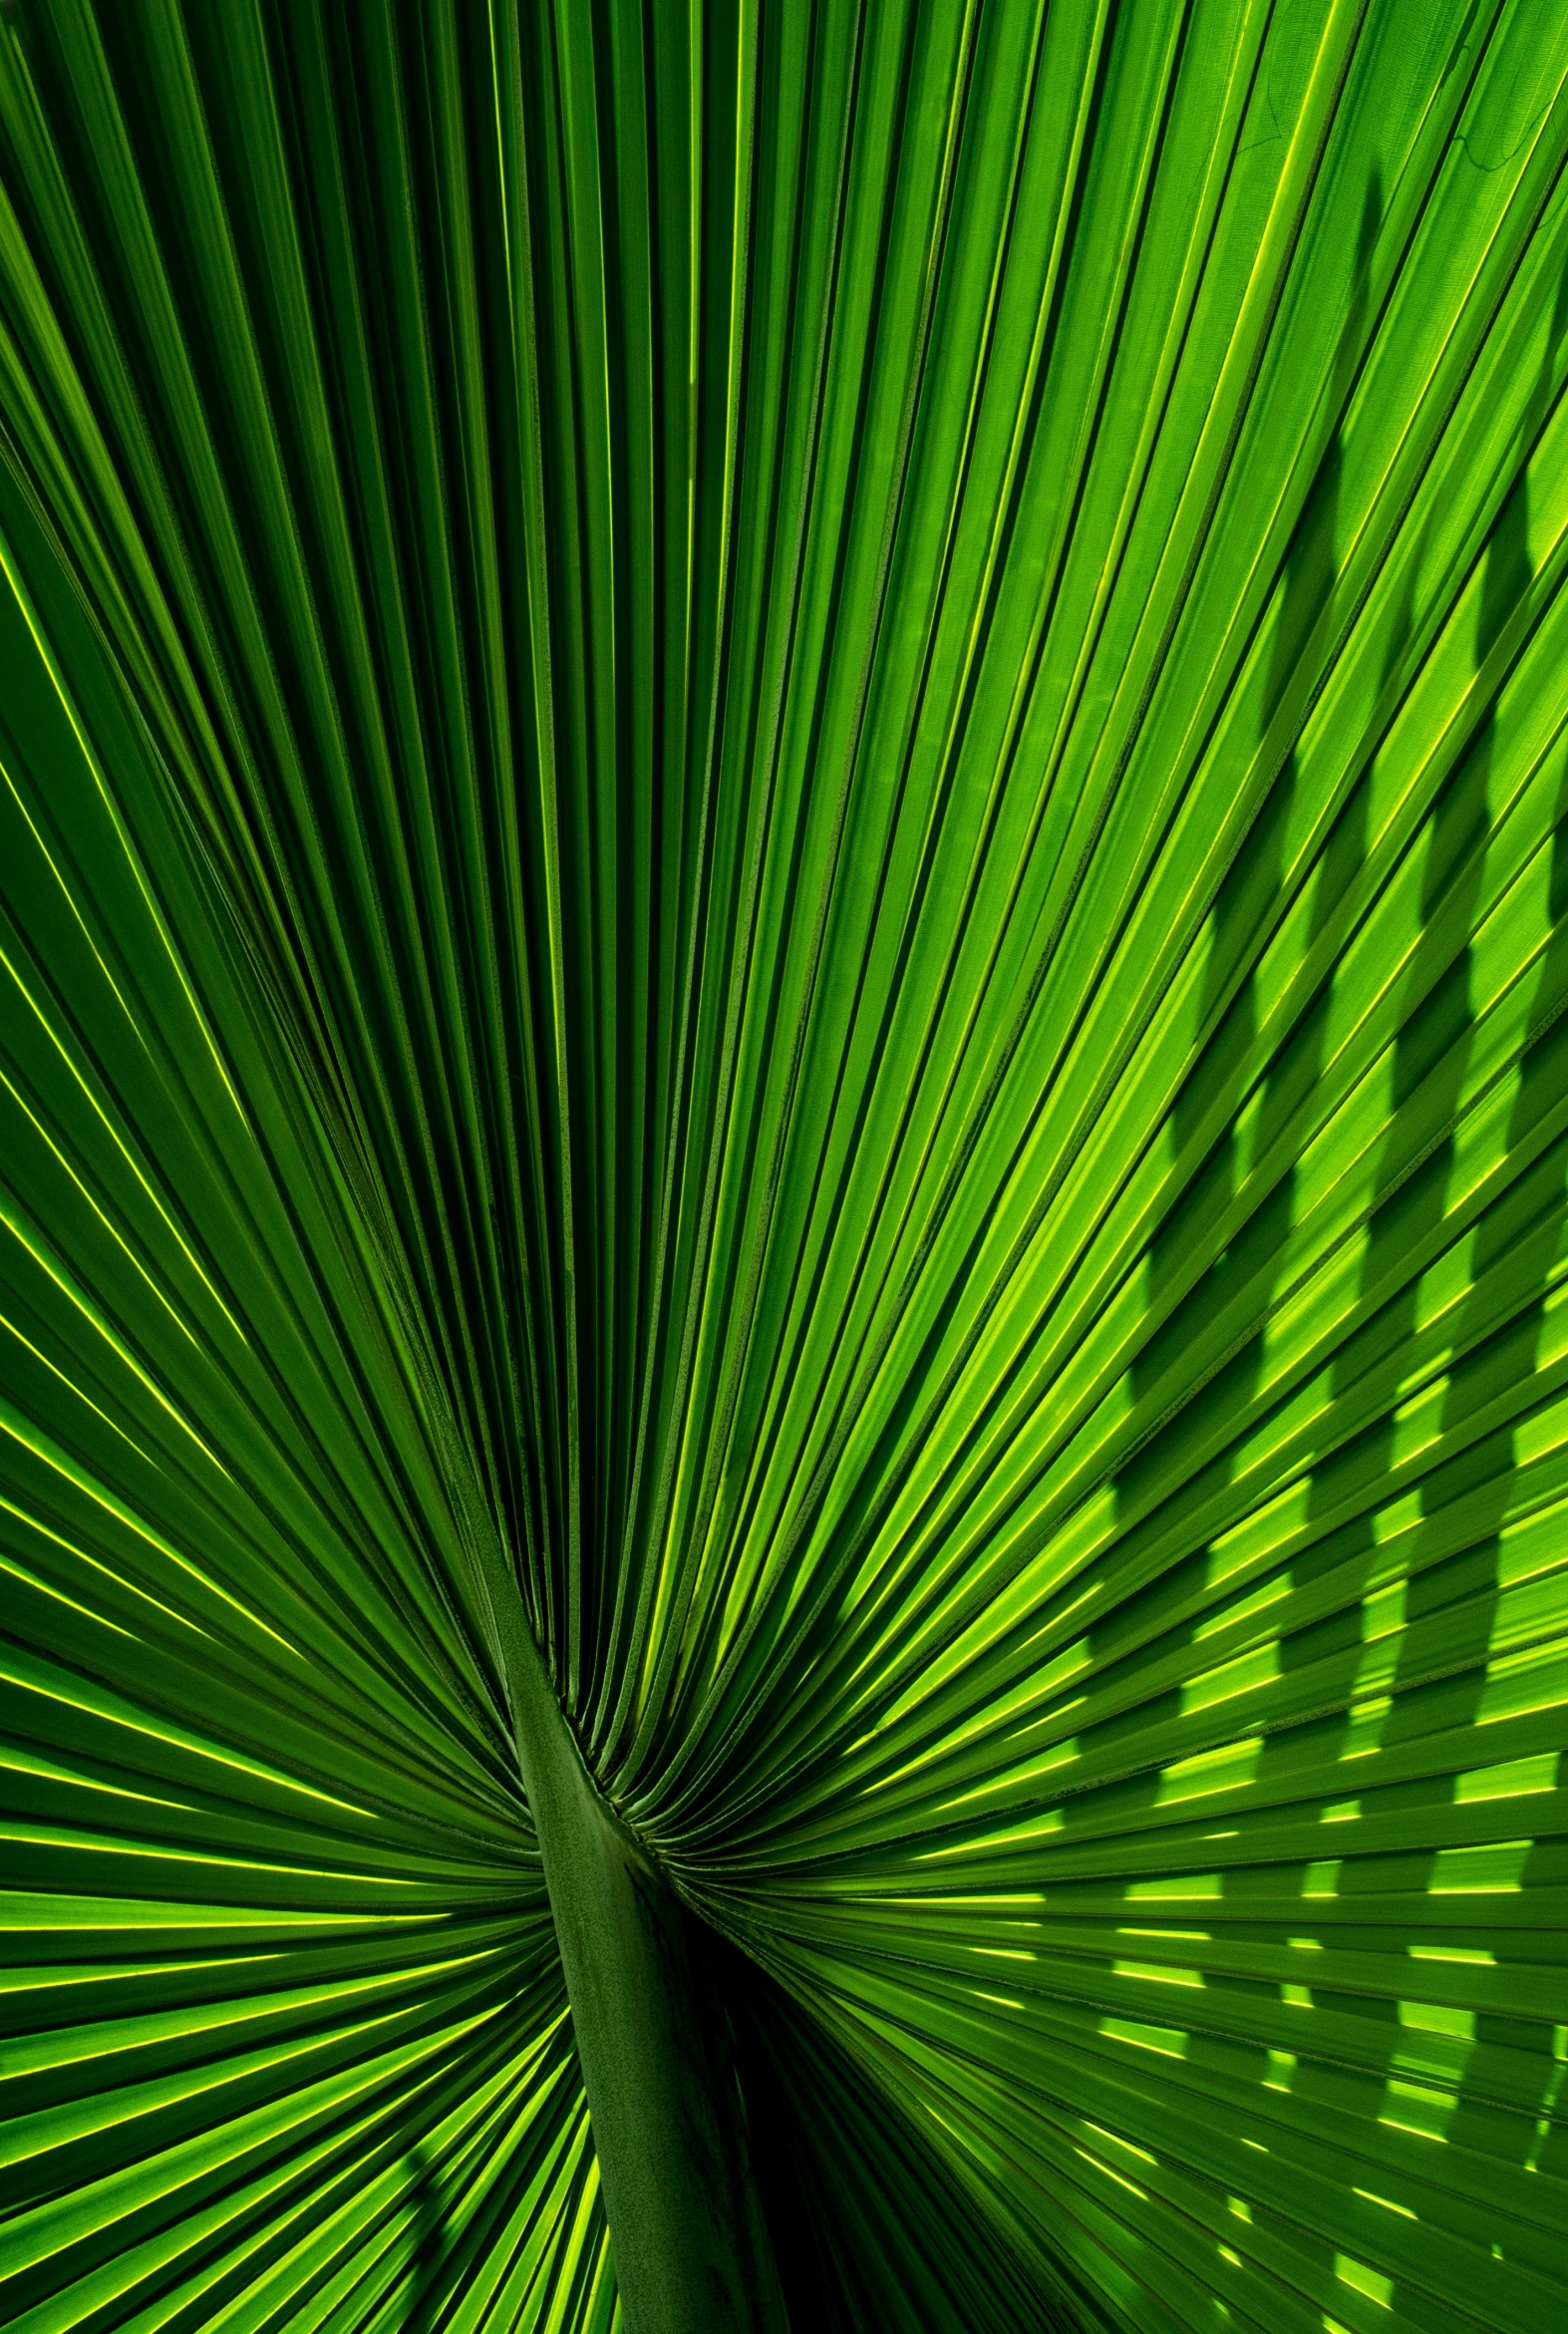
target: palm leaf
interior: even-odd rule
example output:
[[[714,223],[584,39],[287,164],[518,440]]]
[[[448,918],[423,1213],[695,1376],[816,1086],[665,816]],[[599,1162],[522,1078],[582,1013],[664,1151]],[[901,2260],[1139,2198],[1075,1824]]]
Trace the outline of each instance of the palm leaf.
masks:
[[[1562,2310],[1568,1288],[1568,20],[1542,0],[628,7],[20,0],[0,25],[0,764],[9,2020],[5,2318],[18,2328],[577,2329],[681,2323],[653,2292],[690,2217],[693,2115],[735,2186],[713,2226],[774,2262],[799,2328],[1542,2329]],[[675,1957],[615,2046],[638,2099],[638,2033],[691,2053],[665,2151],[625,2141],[589,1985],[603,1887],[631,1872]]]

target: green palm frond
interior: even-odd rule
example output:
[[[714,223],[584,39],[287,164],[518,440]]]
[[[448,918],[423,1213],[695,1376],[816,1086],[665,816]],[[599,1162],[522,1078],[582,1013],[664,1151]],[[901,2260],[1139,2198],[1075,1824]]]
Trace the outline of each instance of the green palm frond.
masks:
[[[453,2334],[676,2327],[715,2244],[738,2326],[1226,2334],[1550,2329],[1568,2300],[1568,25],[1554,0],[809,0],[684,10],[592,0],[18,0],[0,18],[0,1558],[5,1574],[8,1975],[0,2320],[19,2329]]]

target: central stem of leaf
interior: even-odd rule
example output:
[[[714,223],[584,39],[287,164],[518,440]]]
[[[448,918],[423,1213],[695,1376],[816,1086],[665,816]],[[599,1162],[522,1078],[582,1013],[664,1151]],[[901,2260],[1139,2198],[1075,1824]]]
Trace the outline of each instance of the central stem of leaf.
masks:
[[[594,2136],[627,2334],[781,2334],[786,2322],[749,2162],[741,2097],[718,2006],[701,1980],[702,1931],[648,1854],[609,1808],[587,1771],[529,1630],[505,1661],[523,1779],[538,1837]]]

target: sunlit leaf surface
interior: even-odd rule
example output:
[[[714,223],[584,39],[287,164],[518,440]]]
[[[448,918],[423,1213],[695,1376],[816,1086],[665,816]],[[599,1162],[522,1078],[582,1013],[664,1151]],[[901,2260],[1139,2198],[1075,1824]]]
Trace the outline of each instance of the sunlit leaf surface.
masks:
[[[558,0],[16,0],[0,18],[0,1117],[8,2113],[0,2312],[15,2328],[563,2334],[616,2321],[615,2278],[565,1997],[473,1548],[497,1529],[594,1773],[735,1955],[729,1994],[765,2199],[797,2328],[1528,2332],[1564,2323],[1568,1496],[1568,15],[1551,0],[810,0],[682,10]]]

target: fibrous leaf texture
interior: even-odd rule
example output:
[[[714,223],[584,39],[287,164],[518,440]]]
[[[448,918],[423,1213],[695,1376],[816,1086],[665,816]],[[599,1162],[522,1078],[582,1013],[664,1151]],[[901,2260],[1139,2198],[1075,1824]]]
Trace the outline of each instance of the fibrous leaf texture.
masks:
[[[714,2334],[632,2291],[652,2240],[619,2190],[562,1909],[571,1876],[530,1780],[525,1675],[607,1871],[675,1938],[663,2033],[690,2041],[732,2181],[794,2334],[1537,2333],[1565,2322],[1568,1603],[1568,11],[1537,0],[9,0],[0,18],[0,1562],[4,1562],[7,2025],[0,2316],[19,2331]],[[639,2167],[676,2178],[689,2117]]]

